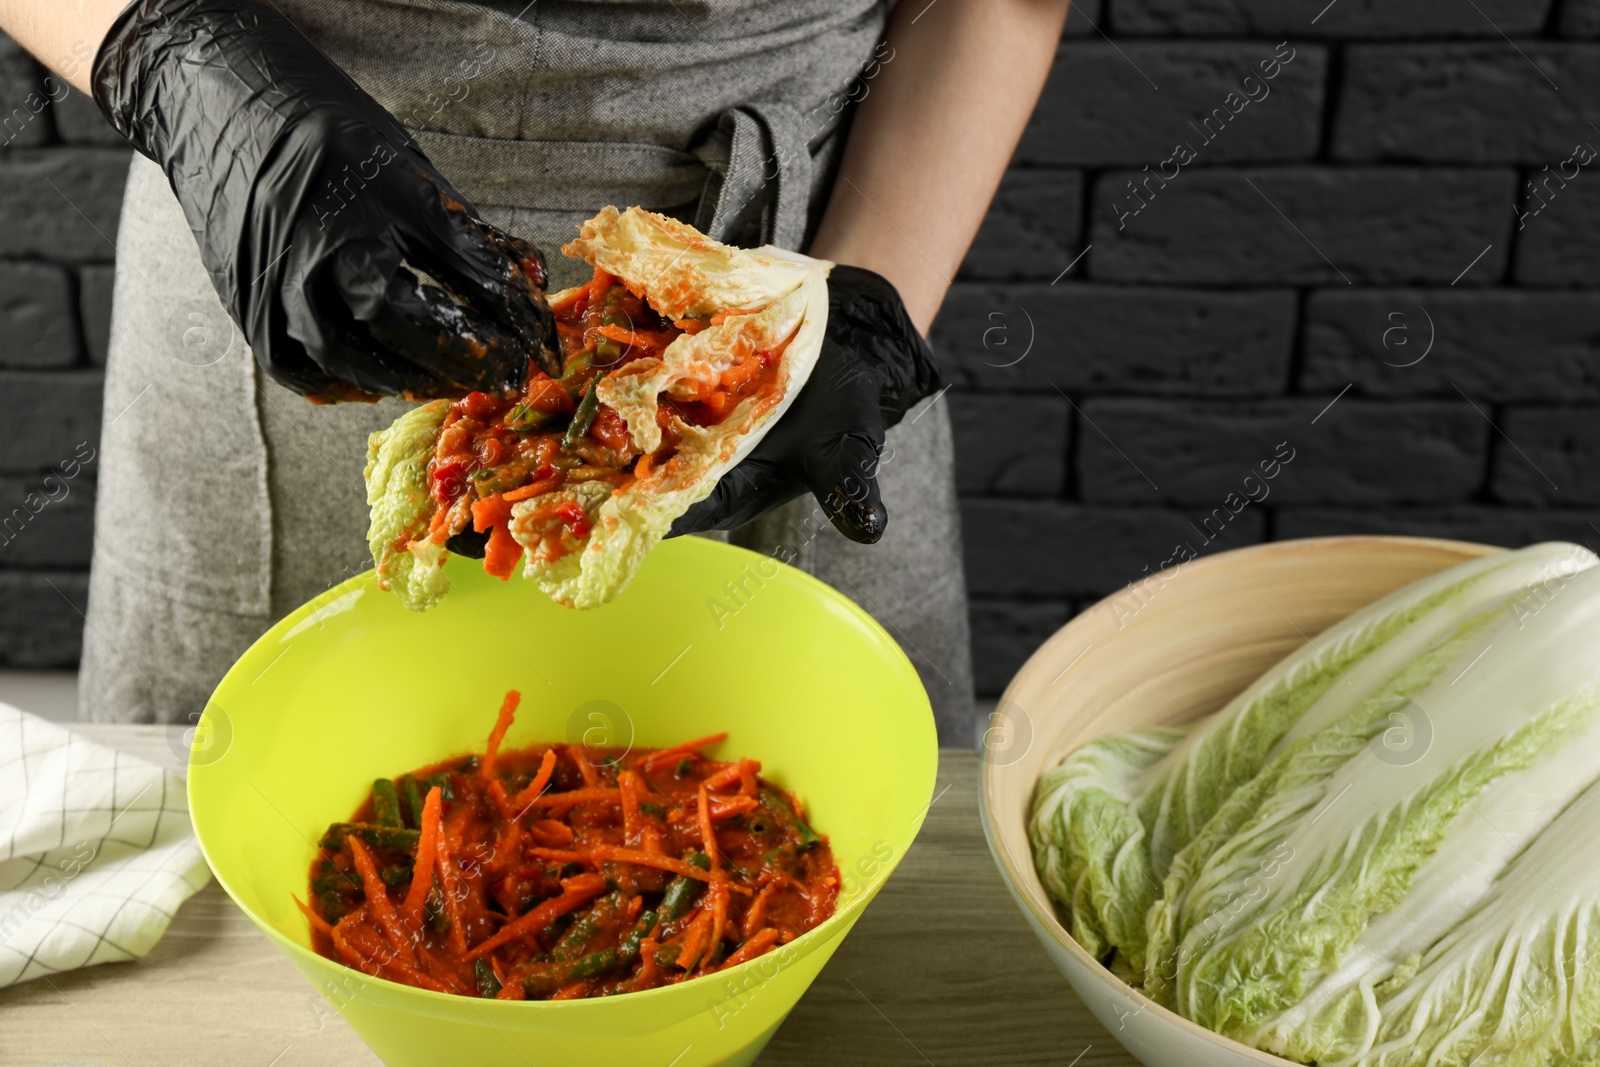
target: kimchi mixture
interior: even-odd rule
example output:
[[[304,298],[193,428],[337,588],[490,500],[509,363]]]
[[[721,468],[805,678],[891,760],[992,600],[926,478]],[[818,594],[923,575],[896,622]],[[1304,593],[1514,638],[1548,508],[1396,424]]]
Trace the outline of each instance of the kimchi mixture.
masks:
[[[656,418],[663,432],[659,449],[647,457],[634,447],[625,418],[599,400],[595,389],[602,378],[640,359],[659,356],[679,336],[719,324],[726,316],[666,321],[615,276],[597,268],[591,281],[552,303],[563,357],[563,375],[554,379],[532,366],[522,395],[510,400],[475,392],[450,404],[428,472],[429,493],[436,506],[428,537],[456,548],[481,549],[487,572],[507,579],[523,555],[508,526],[513,505],[580,482],[601,481],[618,490],[671,460],[680,438],[673,425],[674,416],[691,426],[716,425],[746,398],[772,392],[777,382],[779,354],[761,349],[737,360],[714,383],[675,382],[672,396],[661,395]],[[554,501],[532,519],[544,532],[541,551],[552,559],[580,547],[590,534],[588,517],[577,501]]]
[[[329,826],[311,871],[309,905],[296,901],[309,919],[315,951],[367,973],[421,988],[476,997],[553,1000],[616,994],[673,984],[756,958],[820,924],[834,912],[840,882],[828,842],[809,827],[795,798],[760,777],[758,761],[708,759],[703,752],[726,737],[719,734],[663,749],[624,751],[561,744],[499,752],[521,697],[508,692],[483,754],[449,760],[394,779],[380,779],[353,819]]]

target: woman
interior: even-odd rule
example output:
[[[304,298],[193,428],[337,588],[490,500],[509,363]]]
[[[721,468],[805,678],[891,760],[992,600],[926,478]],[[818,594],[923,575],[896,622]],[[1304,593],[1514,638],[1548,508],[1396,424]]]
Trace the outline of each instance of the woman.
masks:
[[[859,601],[899,639],[925,679],[946,742],[971,742],[971,679],[947,416],[922,339],[987,205],[1053,59],[1066,0],[806,0],[403,0],[139,0],[124,11],[123,0],[0,0],[0,26],[96,100],[136,148],[121,225],[80,714],[92,720],[192,721],[223,671],[274,619],[365,565],[364,436],[392,420],[403,401],[313,406],[302,400],[451,395],[516,383],[549,331],[530,243],[546,251],[554,288],[574,281],[574,264],[555,254],[576,223],[607,202],[667,211],[732,244],[776,243],[854,267],[831,280],[830,354],[775,433],[674,530],[734,529],[733,540],[792,560]]]

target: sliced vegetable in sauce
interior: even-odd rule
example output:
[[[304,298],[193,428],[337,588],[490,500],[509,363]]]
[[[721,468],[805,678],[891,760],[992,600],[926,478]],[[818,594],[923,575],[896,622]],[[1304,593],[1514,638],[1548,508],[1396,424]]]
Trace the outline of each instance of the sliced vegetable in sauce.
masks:
[[[721,734],[661,749],[624,751],[555,744],[514,751],[500,750],[521,696],[509,692],[483,753],[375,781],[370,798],[350,820],[331,824],[310,872],[308,918],[316,951],[372,975],[439,992],[502,999],[559,999],[616,994],[680,982],[755,958],[814,928],[834,912],[841,880],[826,839],[810,829],[795,798],[759,776],[755,760],[716,760],[705,753],[725,739]]]

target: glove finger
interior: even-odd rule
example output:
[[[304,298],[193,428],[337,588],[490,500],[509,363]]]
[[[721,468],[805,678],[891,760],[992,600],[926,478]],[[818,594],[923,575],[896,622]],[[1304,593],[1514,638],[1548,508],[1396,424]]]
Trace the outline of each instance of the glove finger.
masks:
[[[354,358],[347,345],[324,335],[323,343],[327,367],[312,358],[303,344],[289,336],[274,338],[268,335],[258,344],[252,345],[253,354],[264,372],[275,381],[296,393],[317,402],[350,401],[374,401],[385,395],[399,391],[400,386],[391,383],[378,373],[360,375],[359,381],[348,373],[330,373],[329,367],[351,368],[364,366],[359,358]]]
[[[675,521],[669,532],[668,537],[717,529],[734,529],[797,497],[805,488],[775,462],[753,455],[746,458],[720,479],[706,498],[693,505]]]
[[[452,553],[475,559],[483,559],[486,554],[486,546],[490,533],[477,531],[470,527],[448,538],[445,542],[446,548]]]
[[[849,431],[823,441],[803,454],[802,464],[806,483],[836,528],[853,541],[863,544],[874,544],[884,535],[888,519],[877,478],[877,471],[885,440],[882,419],[878,417],[863,420]]]
[[[426,200],[427,209],[418,215],[416,233],[407,234],[409,254],[459,300],[490,318],[524,346],[530,359],[549,376],[559,377],[562,367],[554,319],[545,296],[547,273],[544,257],[536,247],[474,217],[463,201],[446,188]]]
[[[368,396],[409,395],[432,398],[441,395],[460,395],[453,392],[441,393],[439,380],[430,372],[383,348],[367,331],[363,323],[348,321],[328,323],[322,333],[322,341],[317,356],[320,367],[336,382],[334,391],[325,390],[319,395],[331,399],[348,399],[335,390],[341,388],[362,393]]]
[[[422,398],[457,396],[473,391],[512,396],[525,386],[528,359],[519,340],[472,308],[456,304],[443,290],[424,284],[408,270],[400,269],[389,279],[382,302],[364,326],[378,347],[409,365],[401,375],[405,391]]]

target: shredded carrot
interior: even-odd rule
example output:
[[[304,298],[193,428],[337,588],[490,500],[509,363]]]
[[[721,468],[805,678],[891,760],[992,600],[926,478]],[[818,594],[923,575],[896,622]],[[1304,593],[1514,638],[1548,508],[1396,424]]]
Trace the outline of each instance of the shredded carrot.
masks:
[[[435,539],[435,535],[441,532],[446,524],[446,520],[452,509],[444,507],[437,507],[430,520],[429,531],[429,540]]]
[[[595,788],[599,781],[599,774],[593,762],[589,759],[586,746],[581,744],[574,746],[569,746],[568,751],[570,757],[573,747],[577,748],[577,754],[573,759],[584,781],[587,788]]]
[[[532,848],[528,850],[530,854],[558,861],[596,864],[607,861],[618,862],[656,868],[699,880],[709,882],[712,877],[710,873],[685,861],[666,856],[611,846],[598,846],[585,850],[561,850],[541,848]]]
[[[670,335],[636,329],[630,330],[626,328],[612,325],[601,325],[596,329],[602,336],[633,348],[643,349],[642,355],[653,355],[665,349],[674,338]]]
[[[487,741],[485,753],[479,764],[479,775],[486,783],[495,781],[496,762],[500,746],[513,721],[521,699],[521,692],[512,688],[505,695],[496,720]]]
[[[759,801],[754,797],[741,795],[725,800],[719,800],[711,805],[711,818],[713,822],[720,822],[755,810],[760,806]]]
[[[364,887],[368,903],[380,929],[398,956],[406,960],[414,958],[408,933],[402,925],[380,876],[370,852],[357,836],[351,835],[346,840]]]
[[[673,326],[687,334],[693,335],[704,330],[710,325],[709,321],[702,319],[679,319],[672,322]]]
[[[648,753],[637,759],[634,766],[647,771],[654,770],[673,760],[697,753],[704,748],[725,740],[728,736],[726,732],[719,733]]]
[[[462,896],[460,871],[456,867],[452,853],[451,838],[445,833],[442,817],[439,821],[438,842],[435,857],[446,914],[450,922],[450,929],[447,934],[452,950],[463,956],[467,950],[464,925],[461,913],[460,900]]]
[[[580,999],[588,995],[591,984],[588,980],[581,980],[558,990],[549,996],[550,1001]]]
[[[737,764],[732,764],[716,772],[705,780],[705,784],[708,790],[715,791],[726,787],[741,780],[741,767]]]
[[[736,363],[722,373],[718,382],[722,389],[734,394],[769,368],[770,363],[762,359],[760,354],[753,354]]]
[[[497,777],[488,781],[488,794],[503,818],[510,819],[513,813],[512,802],[503,782]]]
[[[474,530],[479,533],[487,532],[493,527],[504,525],[510,518],[510,507],[503,498],[503,494],[495,494],[470,504]]]
[[[550,305],[552,312],[559,313],[567,312],[580,300],[587,294],[588,282],[584,286],[580,286],[567,290],[559,301],[552,299]]]
[[[330,940],[338,954],[351,966],[368,974],[376,974],[379,966],[357,947],[351,939],[352,935],[374,937],[377,945],[386,952],[391,951],[371,929],[362,924],[367,915],[367,909],[364,905],[331,926]]]
[[[758,799],[740,794],[732,797],[713,797],[710,809],[712,822],[720,822],[754,810],[760,806]],[[667,815],[667,819],[670,824],[677,825],[683,823],[688,817],[686,813],[680,810],[675,810]]]
[[[507,525],[501,524],[491,528],[488,542],[486,543],[483,564],[484,570],[491,575],[502,580],[508,580],[521,560],[523,553],[523,548],[512,535]]]
[[[742,928],[742,932],[746,939],[753,937],[762,926],[765,921],[765,912],[768,901],[776,888],[776,884],[769,881],[757,894],[746,914]]]
[[[728,956],[718,969],[722,970],[742,964],[763,954],[774,946],[778,942],[780,935],[778,929],[767,927],[749,936],[737,950]]]
[[[719,388],[703,398],[700,402],[714,419],[720,422],[736,407],[742,398]]]
[[[323,935],[331,938],[333,927],[319,914],[307,904],[301,901],[298,896],[291,896],[298,908],[307,918],[313,930]]]
[[[559,847],[572,844],[576,838],[572,828],[557,820],[551,819],[543,819],[529,826],[529,834],[543,847]]]
[[[634,990],[641,990],[653,988],[659,979],[659,972],[656,956],[660,946],[654,937],[647,937],[641,940],[640,949],[641,969],[631,985]]]
[[[619,776],[624,835],[624,842],[630,847],[636,847],[640,842],[641,830],[637,773],[631,770],[625,770]]]
[[[535,798],[541,794],[550,781],[556,765],[557,757],[553,747],[545,750],[540,766],[533,780],[516,795],[511,806],[519,813],[525,811]]]
[[[503,500],[509,503],[518,502],[548,493],[560,488],[564,481],[564,474],[559,473],[550,477],[533,482],[525,486],[507,491],[501,494]]]
[[[677,943],[681,949],[674,965],[687,972],[691,970],[709,948],[711,929],[714,920],[710,912],[701,909],[685,931],[677,938],[669,940],[668,944]]]
[[[621,792],[618,788],[598,787],[587,787],[563,792],[547,793],[533,798],[529,803],[528,807],[549,808],[554,812],[566,810],[580,803],[598,802],[621,803]]]
[[[594,274],[587,287],[588,301],[591,304],[602,295],[617,282],[617,277],[596,266]]]
[[[465,957],[470,960],[481,958],[500,946],[518,938],[525,938],[540,932],[558,918],[579,907],[606,891],[606,881],[600,874],[581,874],[562,882],[563,893],[559,896],[548,899],[525,914],[509,923],[492,936],[471,949]]]
[[[710,858],[711,870],[715,873],[721,873],[721,860],[715,836],[710,810],[710,803],[705,783],[701,782],[698,788],[698,797],[699,809],[698,814],[700,835],[706,855]]]
[[[726,877],[719,872],[711,887],[712,903],[712,919],[708,948],[701,962],[702,968],[709,964],[720,944],[727,921],[729,898]]]
[[[650,855],[663,855],[662,836],[661,831],[653,820],[645,819],[644,822],[640,846],[643,852]]]
[[[754,777],[758,762],[709,759],[701,750],[724,739],[720,734],[653,752],[554,744],[512,751],[507,745],[520,697],[511,690],[500,706],[483,749],[473,756],[457,756],[374,785],[374,796],[352,816],[353,830],[333,826],[311,867],[311,895],[294,903],[306,916],[315,951],[370,975],[449,994],[535,1000],[595,997],[680,983],[752,957],[813,928],[832,914],[841,881],[826,841],[805,841],[783,804],[804,812],[787,792]],[[661,902],[688,878],[707,887],[695,905],[666,922]],[[414,801],[385,826],[375,820],[390,784]],[[567,926],[580,916],[586,926],[567,943]],[[622,952],[631,936],[640,936],[642,953]]]
[[[411,884],[399,912],[408,927],[415,929],[421,925],[428,892],[432,884],[442,826],[441,820],[442,790],[436,786],[430,789],[425,799],[420,819],[420,831]]]

